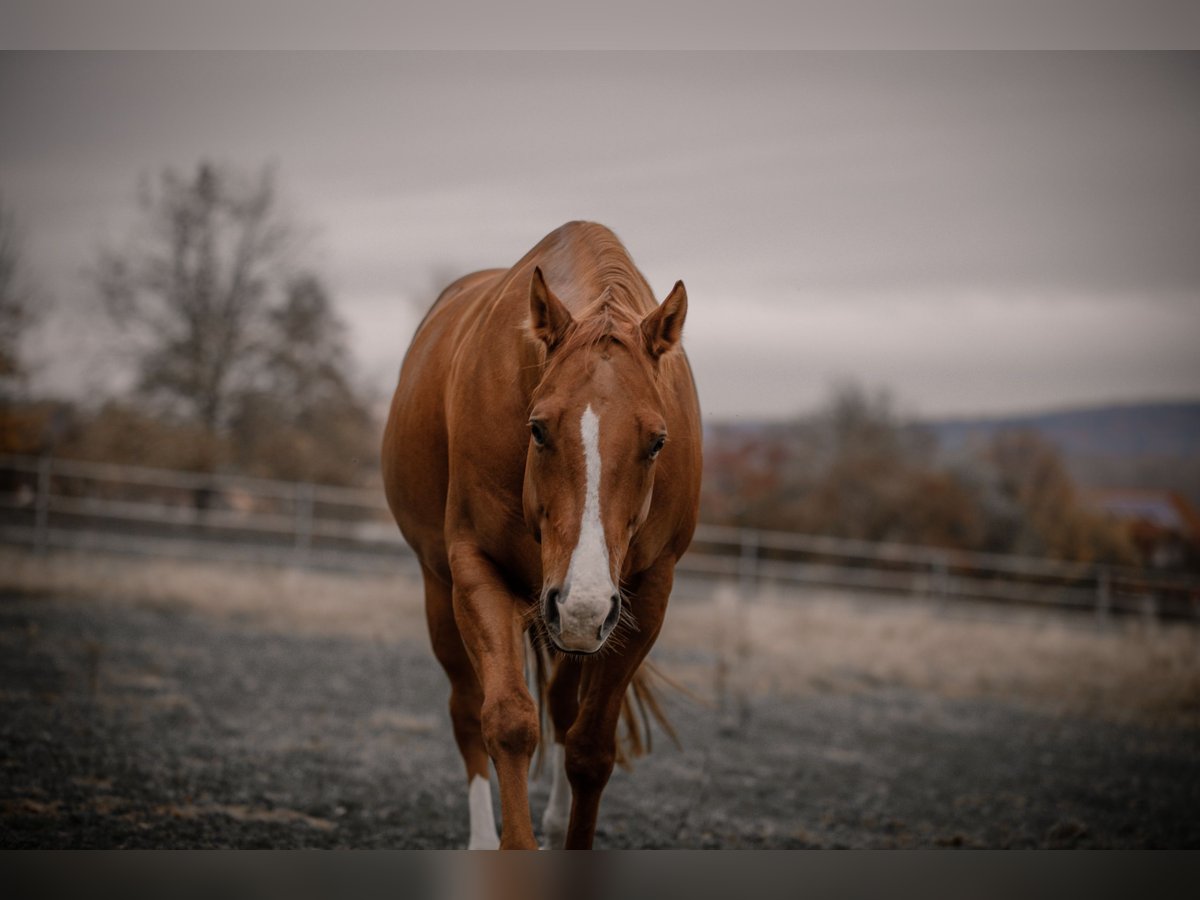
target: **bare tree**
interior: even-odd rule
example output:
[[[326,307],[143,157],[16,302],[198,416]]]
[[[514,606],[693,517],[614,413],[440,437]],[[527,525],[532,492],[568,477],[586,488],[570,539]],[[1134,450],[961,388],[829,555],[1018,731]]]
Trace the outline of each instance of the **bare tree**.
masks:
[[[375,460],[378,431],[367,392],[356,384],[351,357],[346,344],[346,329],[322,281],[308,272],[290,280],[284,300],[268,312],[262,367],[257,388],[240,395],[232,426],[239,464],[248,471],[280,477],[348,484],[355,483]]]
[[[0,197],[0,400],[5,400],[16,394],[19,386],[26,375],[28,364],[22,353],[23,340],[35,318],[35,291],[22,257],[22,235],[15,219]]]
[[[271,290],[281,280],[291,229],[279,213],[271,170],[267,169],[249,177],[202,162],[191,177],[169,168],[140,197],[142,236],[125,250],[102,249],[95,272],[96,283],[113,320],[130,333],[140,392],[213,435],[228,423],[236,395],[250,379]]]
[[[269,391],[278,398],[292,398],[290,405],[294,419],[307,425],[313,411],[331,402],[356,402],[351,382],[350,359],[346,344],[346,327],[334,308],[327,290],[319,278],[308,272],[290,280],[283,303],[270,310],[264,369]]]

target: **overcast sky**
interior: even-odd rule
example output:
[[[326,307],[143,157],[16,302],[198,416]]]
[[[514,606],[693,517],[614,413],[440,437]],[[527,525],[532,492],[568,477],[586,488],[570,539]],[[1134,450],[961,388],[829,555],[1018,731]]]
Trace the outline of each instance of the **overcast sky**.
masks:
[[[26,230],[29,261],[55,307],[37,340],[41,386],[77,393],[111,374],[96,298],[81,275],[99,243],[128,233],[138,179],[170,165],[190,171],[202,157],[249,168],[274,161],[288,210],[314,230],[307,256],[327,275],[349,325],[362,373],[386,392],[437,275],[512,264],[547,231],[574,217],[600,220],[618,232],[660,297],[681,277],[691,297],[685,340],[709,417],[786,416],[815,407],[839,379],[890,388],[910,411],[928,415],[992,413],[1121,400],[1200,397],[1200,56],[1098,54],[770,55],[408,55],[0,55],[0,191]]]

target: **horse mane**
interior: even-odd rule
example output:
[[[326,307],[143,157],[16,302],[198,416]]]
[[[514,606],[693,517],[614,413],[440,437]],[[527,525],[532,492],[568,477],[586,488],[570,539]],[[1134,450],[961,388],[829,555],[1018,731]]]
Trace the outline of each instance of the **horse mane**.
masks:
[[[561,351],[564,355],[576,350],[595,348],[608,343],[631,348],[635,347],[639,339],[641,319],[627,305],[616,301],[613,288],[609,285],[575,320],[575,324],[561,346]]]

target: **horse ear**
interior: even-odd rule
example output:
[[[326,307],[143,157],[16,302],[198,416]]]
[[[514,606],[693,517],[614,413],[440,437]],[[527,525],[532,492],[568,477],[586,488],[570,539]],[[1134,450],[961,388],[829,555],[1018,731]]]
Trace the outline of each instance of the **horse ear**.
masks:
[[[570,312],[547,286],[541,268],[535,267],[530,286],[530,301],[531,329],[534,336],[543,342],[548,351],[553,350],[565,337],[574,322]]]
[[[687,311],[687,296],[683,281],[677,281],[671,292],[657,308],[645,316],[641,323],[641,329],[646,346],[651,356],[656,359],[674,348],[679,342]]]

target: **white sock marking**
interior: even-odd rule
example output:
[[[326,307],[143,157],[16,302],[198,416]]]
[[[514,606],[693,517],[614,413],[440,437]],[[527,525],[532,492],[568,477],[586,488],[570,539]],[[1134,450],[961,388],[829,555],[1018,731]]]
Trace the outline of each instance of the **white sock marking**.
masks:
[[[571,789],[567,777],[565,767],[565,751],[562,744],[553,744],[552,752],[553,779],[549,799],[542,821],[544,846],[550,849],[559,849],[564,848],[572,801]]]
[[[470,783],[468,793],[470,824],[470,837],[468,849],[494,850],[499,848],[499,838],[496,828],[492,802],[492,797],[489,779],[475,774]]]
[[[600,425],[599,418],[589,405],[582,414],[580,426],[585,466],[585,499],[577,544],[572,553],[567,575],[568,594],[562,609],[562,631],[564,637],[571,636],[586,644],[595,642],[598,628],[610,609],[610,598],[616,592],[610,576],[609,557],[600,508],[600,485],[602,466],[599,444]]]

